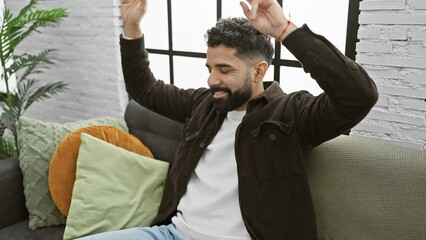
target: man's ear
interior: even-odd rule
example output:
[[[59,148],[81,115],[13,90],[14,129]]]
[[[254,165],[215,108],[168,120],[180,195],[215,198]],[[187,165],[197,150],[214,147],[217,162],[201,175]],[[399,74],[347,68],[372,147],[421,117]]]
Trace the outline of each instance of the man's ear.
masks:
[[[265,61],[261,61],[257,63],[255,67],[255,75],[254,82],[256,83],[262,81],[264,77],[269,66],[269,64]]]

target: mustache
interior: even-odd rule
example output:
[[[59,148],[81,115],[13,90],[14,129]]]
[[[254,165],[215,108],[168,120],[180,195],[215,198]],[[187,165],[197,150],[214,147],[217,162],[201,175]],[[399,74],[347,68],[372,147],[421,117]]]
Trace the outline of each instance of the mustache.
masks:
[[[229,95],[233,93],[232,92],[231,89],[224,87],[211,87],[210,89],[213,95],[215,92],[223,91],[221,92],[227,92]]]

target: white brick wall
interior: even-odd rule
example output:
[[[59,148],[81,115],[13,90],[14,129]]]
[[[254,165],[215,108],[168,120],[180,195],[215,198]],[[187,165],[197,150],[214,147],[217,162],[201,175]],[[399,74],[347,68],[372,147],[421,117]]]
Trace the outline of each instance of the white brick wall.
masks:
[[[357,51],[356,61],[366,69],[377,84],[380,96],[379,101],[364,121],[354,128],[352,134],[382,139],[420,149],[426,149],[426,10],[426,0],[363,0],[360,5],[361,13],[359,20],[360,26],[358,34],[359,42],[356,47]]]
[[[36,34],[25,41],[18,51],[22,52],[37,53],[48,48],[58,49],[52,56],[56,63],[36,78],[44,82],[63,81],[69,84],[69,90],[51,99],[37,103],[31,106],[26,115],[40,120],[56,122],[65,122],[104,116],[117,116],[123,114],[127,101],[127,96],[125,92],[121,70],[118,37],[121,32],[121,25],[119,9],[120,0],[74,0],[70,1],[62,0],[44,0],[39,2],[39,9],[50,9],[58,7],[66,8],[69,16],[62,21],[59,26],[52,28],[43,28],[41,34]],[[5,0],[7,6],[16,12],[29,1]]]
[[[356,60],[365,67],[378,86],[380,97],[378,102],[366,119],[353,130],[352,134],[387,140],[420,149],[426,149],[426,0],[363,0],[360,5],[361,13],[359,20],[361,25],[358,34],[357,55]],[[118,36],[121,32],[121,23],[119,19],[119,0],[75,0],[71,1],[61,0],[43,0],[40,5],[46,8],[63,7],[68,8],[69,16],[56,28],[44,29],[42,34],[35,36],[19,50],[26,52],[40,51],[46,48],[59,49],[55,56],[56,64],[38,78],[46,82],[61,80],[70,84],[70,90],[52,99],[33,105],[26,115],[43,120],[63,122],[108,115],[121,115],[128,100],[124,89],[120,64]],[[19,9],[24,1],[6,0],[6,4],[13,9]]]

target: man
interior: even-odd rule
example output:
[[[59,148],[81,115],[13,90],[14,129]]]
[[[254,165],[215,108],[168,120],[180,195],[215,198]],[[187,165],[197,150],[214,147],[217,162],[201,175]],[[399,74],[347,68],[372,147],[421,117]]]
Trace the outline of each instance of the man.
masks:
[[[206,35],[208,47],[206,65],[210,74],[208,80],[209,89],[195,89],[184,90],[155,79],[149,68],[148,54],[145,49],[140,23],[147,9],[147,0],[122,0],[122,16],[124,23],[124,32],[121,40],[122,64],[127,90],[131,97],[143,105],[165,116],[185,124],[184,133],[185,138],[178,151],[177,158],[171,168],[158,214],[150,228],[137,228],[96,235],[86,239],[239,239],[317,239],[315,215],[303,161],[312,148],[348,130],[362,120],[377,100],[377,92],[374,83],[360,66],[340,53],[334,46],[323,37],[312,33],[307,26],[299,28],[287,20],[276,0],[249,0],[251,7],[244,3],[240,3],[248,20],[241,18],[220,20]],[[322,88],[324,93],[316,97],[305,91],[284,94],[276,82],[264,90],[263,79],[272,59],[273,49],[268,36],[272,37],[290,50]],[[188,78],[191,78],[191,69],[188,65]]]

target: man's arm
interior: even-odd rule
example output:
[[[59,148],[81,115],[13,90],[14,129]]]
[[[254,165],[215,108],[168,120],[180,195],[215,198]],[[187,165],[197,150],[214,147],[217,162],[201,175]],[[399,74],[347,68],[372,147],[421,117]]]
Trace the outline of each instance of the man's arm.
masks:
[[[273,37],[284,44],[302,64],[305,72],[310,73],[324,91],[320,96],[315,97],[308,94],[298,94],[295,103],[298,130],[302,138],[307,144],[315,146],[340,134],[347,131],[361,121],[374,105],[378,97],[376,86],[364,69],[352,60],[346,57],[325,38],[310,31],[307,26],[299,28],[290,23],[284,15],[281,8],[276,0],[247,0],[251,5],[251,9],[242,1],[241,6],[251,25],[259,31]]]
[[[315,97],[309,94],[300,95],[295,102],[297,120],[299,133],[304,140],[310,145],[316,146],[323,142],[333,138],[349,130],[361,121],[368,113],[377,101],[378,95],[375,83],[369,76],[365,70],[355,62],[345,56],[330,42],[322,36],[314,33],[305,25],[295,31],[284,40],[283,44],[301,63],[305,72],[309,73],[312,77],[325,92]]]
[[[209,91],[201,89],[199,90],[186,90],[178,89],[175,85],[166,84],[162,81],[157,81],[150,69],[149,64],[148,53],[145,48],[143,32],[140,22],[145,15],[147,8],[147,0],[122,0],[121,12],[124,28],[123,36],[120,39],[120,46],[123,72],[126,88],[129,96],[140,104],[164,116],[183,123],[190,115],[194,106],[200,101],[205,98]]]

